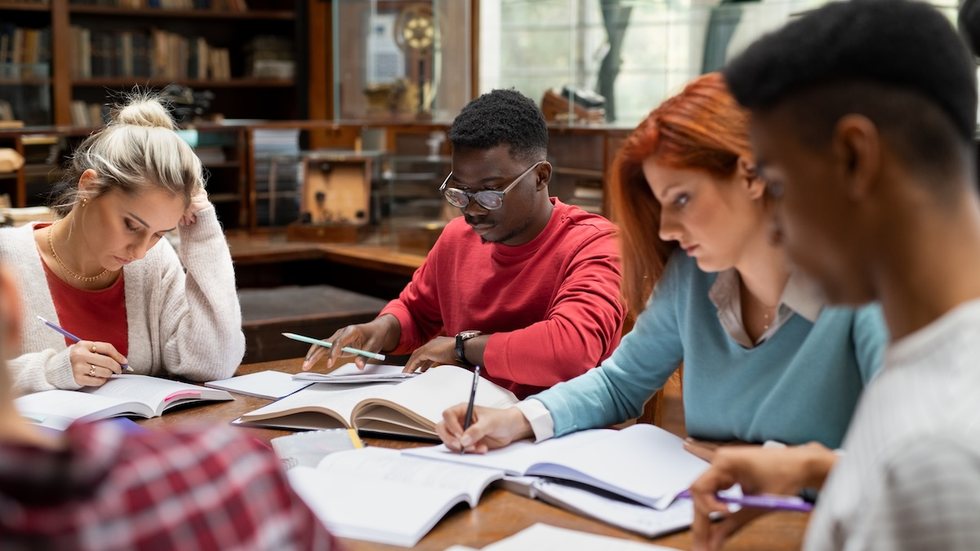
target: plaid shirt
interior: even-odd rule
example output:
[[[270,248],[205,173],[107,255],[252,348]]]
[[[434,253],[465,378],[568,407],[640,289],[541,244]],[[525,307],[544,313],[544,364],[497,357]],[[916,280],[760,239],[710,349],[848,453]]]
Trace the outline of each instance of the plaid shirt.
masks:
[[[200,549],[243,550],[286,550],[338,548],[330,534],[289,486],[274,454],[260,443],[224,427],[128,434],[116,423],[75,424],[66,431],[65,447],[58,451],[0,443],[0,548],[6,551],[28,549],[115,550],[129,549],[190,551]]]

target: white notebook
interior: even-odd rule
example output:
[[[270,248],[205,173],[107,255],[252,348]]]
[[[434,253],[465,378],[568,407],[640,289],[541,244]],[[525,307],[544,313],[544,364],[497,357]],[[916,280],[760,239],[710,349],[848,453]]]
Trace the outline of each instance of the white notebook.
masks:
[[[25,395],[15,400],[16,407],[25,418],[43,426],[59,430],[63,430],[76,420],[91,421],[119,416],[154,417],[173,407],[191,402],[234,399],[228,392],[160,378],[140,375],[119,375],[109,380],[101,387],[84,389],[79,391],[53,390]]]
[[[313,382],[294,380],[292,374],[271,370],[259,372],[205,383],[207,387],[221,389],[240,394],[275,400],[292,394],[312,384]]]
[[[300,465],[286,472],[291,485],[329,529],[337,536],[406,547],[414,546],[455,504],[466,503],[472,508],[476,506],[482,493],[489,484],[504,475],[500,471],[443,463],[401,455],[396,449],[366,448],[334,453],[325,457],[315,469]]]
[[[360,384],[374,382],[400,382],[416,376],[420,373],[403,373],[404,366],[371,364],[367,364],[363,370],[359,369],[354,363],[348,363],[326,374],[314,372],[303,372],[295,374],[291,377],[296,381],[319,382],[338,384]]]
[[[454,453],[444,446],[411,449],[404,452],[408,455],[503,470],[510,475],[544,476],[566,480],[598,488],[662,511],[707,468],[708,463],[685,451],[680,438],[653,425],[637,424],[620,431],[605,429],[586,430],[536,444],[526,441],[518,442],[483,455]]]
[[[483,547],[481,551],[568,551],[672,551],[676,548],[667,547],[557,527],[541,523],[537,523],[513,535]],[[449,547],[446,551],[478,551],[472,548],[458,545]]]

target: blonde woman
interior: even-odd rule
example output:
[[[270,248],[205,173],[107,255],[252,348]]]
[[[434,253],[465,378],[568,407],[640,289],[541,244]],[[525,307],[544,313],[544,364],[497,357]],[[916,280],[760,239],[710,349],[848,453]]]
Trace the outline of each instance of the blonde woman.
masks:
[[[63,217],[52,224],[37,223],[0,231],[0,259],[16,270],[23,289],[29,323],[20,343],[23,354],[10,362],[14,392],[19,394],[56,388],[98,387],[128,364],[136,373],[154,375],[171,374],[202,382],[232,376],[245,351],[231,257],[214,209],[206,197],[201,161],[175,131],[173,119],[156,98],[136,95],[117,112],[106,127],[87,138],[74,153],[54,209]],[[38,314],[84,340],[77,343],[43,326],[34,316]],[[179,228],[180,250],[176,252],[163,235]]]

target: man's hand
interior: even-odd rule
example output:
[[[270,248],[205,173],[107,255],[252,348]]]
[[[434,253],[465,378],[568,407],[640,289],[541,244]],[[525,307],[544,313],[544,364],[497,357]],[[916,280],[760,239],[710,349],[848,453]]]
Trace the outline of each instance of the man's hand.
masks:
[[[432,367],[449,364],[453,365],[457,364],[455,353],[455,337],[437,337],[415,350],[409,359],[403,371],[406,373],[411,373],[417,371],[423,372]]]
[[[325,340],[333,344],[330,349],[316,345],[312,345],[307,354],[302,367],[303,371],[309,371],[322,357],[327,356],[326,371],[328,372],[341,365],[340,360],[351,358],[341,350],[345,347],[351,347],[370,352],[378,352],[394,349],[397,345],[400,334],[400,326],[396,318],[386,314],[368,323],[352,325],[342,328]],[[368,360],[363,356],[354,356],[353,360],[359,369],[364,369]]]
[[[763,493],[793,495],[807,487],[820,488],[837,459],[836,453],[817,443],[811,443],[803,446],[780,448],[765,448],[753,446],[723,447],[716,450],[711,467],[692,484],[690,489],[695,505],[695,514],[692,529],[695,550],[713,550],[721,548],[726,538],[738,530],[751,519],[760,515],[758,511],[743,511],[729,516],[727,506],[716,499],[716,493],[739,483],[745,495]],[[713,524],[708,515],[712,513],[718,513],[728,518]]]

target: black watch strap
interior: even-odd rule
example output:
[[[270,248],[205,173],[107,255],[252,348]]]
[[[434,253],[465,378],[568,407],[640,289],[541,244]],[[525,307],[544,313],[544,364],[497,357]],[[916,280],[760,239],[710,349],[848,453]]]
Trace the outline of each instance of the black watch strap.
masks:
[[[480,335],[482,333],[478,331],[461,331],[455,335],[455,345],[454,349],[456,360],[462,364],[468,366],[474,365],[465,357],[465,342],[470,339]]]

